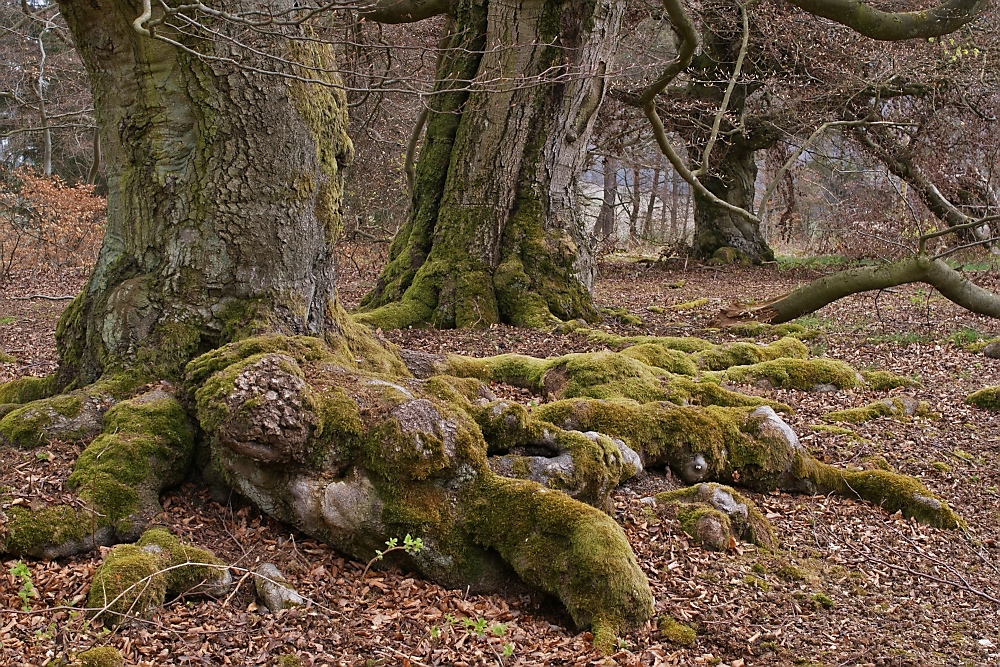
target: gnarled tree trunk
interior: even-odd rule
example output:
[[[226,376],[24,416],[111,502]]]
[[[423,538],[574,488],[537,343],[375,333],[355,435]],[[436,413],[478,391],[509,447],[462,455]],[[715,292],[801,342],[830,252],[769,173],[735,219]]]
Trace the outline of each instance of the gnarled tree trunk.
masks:
[[[589,293],[594,272],[582,223],[576,212],[576,175],[582,170],[594,117],[604,95],[603,75],[611,60],[624,6],[616,0],[554,3],[540,0],[523,0],[510,4],[471,0],[458,3],[449,48],[440,63],[432,111],[417,169],[413,211],[391,247],[389,263],[372,292],[363,301],[362,322],[392,328],[428,323],[441,328],[483,326],[501,322],[522,326],[539,326],[553,320],[595,316]]]

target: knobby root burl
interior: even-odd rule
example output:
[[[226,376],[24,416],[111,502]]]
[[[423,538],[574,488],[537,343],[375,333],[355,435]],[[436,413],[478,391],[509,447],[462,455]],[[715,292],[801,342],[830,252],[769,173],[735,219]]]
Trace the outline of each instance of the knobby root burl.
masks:
[[[747,348],[677,350],[668,339],[643,341],[636,349],[542,360],[510,355],[484,360],[403,352],[379,372],[360,370],[356,356],[315,338],[266,335],[236,341],[192,360],[177,384],[99,383],[77,391],[87,398],[108,387],[100,431],[80,457],[69,480],[79,502],[62,506],[4,505],[0,553],[54,557],[137,538],[158,514],[160,491],[183,480],[197,460],[206,479],[230,486],[271,515],[363,562],[389,539],[407,534],[422,537],[424,548],[396,560],[445,585],[491,591],[517,579],[559,598],[579,626],[591,628],[600,649],[611,650],[617,636],[652,619],[653,601],[648,582],[620,528],[606,512],[612,488],[647,467],[669,467],[690,484],[711,480],[753,488],[836,493],[863,498],[935,525],[957,527],[961,520],[914,479],[882,470],[846,472],[814,460],[775,411],[789,407],[729,390],[720,384],[727,358],[771,365],[789,355],[795,359],[795,371],[810,382],[803,348],[788,340],[757,351]],[[498,379],[546,393],[551,401],[533,409],[494,398],[484,381]],[[6,413],[10,428],[19,425],[18,416],[51,405],[52,399],[21,391],[31,400]]]

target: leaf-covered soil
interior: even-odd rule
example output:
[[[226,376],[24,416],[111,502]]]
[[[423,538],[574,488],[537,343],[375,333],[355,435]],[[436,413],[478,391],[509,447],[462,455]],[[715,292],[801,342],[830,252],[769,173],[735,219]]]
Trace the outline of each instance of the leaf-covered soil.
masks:
[[[111,632],[89,625],[80,612],[99,554],[27,564],[37,597],[25,594],[27,611],[22,611],[22,579],[7,573],[16,562],[7,560],[0,575],[0,665],[45,665],[94,645],[115,645],[131,665],[270,665],[282,654],[296,654],[304,665],[759,665],[1000,665],[1000,418],[963,403],[968,392],[1000,382],[1000,362],[961,348],[975,337],[990,338],[1000,334],[997,322],[969,315],[919,286],[843,299],[804,321],[824,334],[810,343],[815,352],[848,362],[860,370],[881,369],[920,380],[921,386],[905,390],[814,393],[742,387],[792,405],[796,413],[787,419],[815,456],[845,466],[879,454],[897,471],[917,476],[965,518],[968,531],[939,530],[916,524],[865,503],[833,497],[748,493],[773,523],[781,549],[770,554],[743,543],[726,552],[709,552],[692,543],[676,522],[654,511],[642,499],[680,484],[668,473],[649,473],[615,492],[616,514],[653,586],[657,612],[697,630],[691,646],[673,644],[652,624],[626,638],[612,657],[594,653],[588,633],[575,631],[566,615],[542,595],[479,595],[444,588],[397,570],[377,570],[360,579],[364,564],[345,560],[326,546],[277,524],[237,497],[214,498],[194,481],[166,494],[160,523],[232,563],[238,587],[223,600],[172,600],[150,620],[126,624]],[[707,327],[723,303],[772,296],[816,275],[815,271],[652,266],[621,259],[605,264],[595,292],[601,307],[623,307],[644,319],[642,326],[600,325],[621,334],[699,335],[719,342],[737,337]],[[55,369],[53,330],[65,302],[16,297],[68,294],[78,285],[38,284],[25,280],[0,292],[0,348],[18,361],[0,365],[0,382],[23,375],[43,375]],[[479,355],[516,352],[545,356],[598,349],[582,335],[497,328],[480,331],[384,331],[384,337],[405,347]],[[0,487],[18,503],[56,499],[81,446],[55,442],[37,451],[0,451]],[[883,417],[840,434],[814,429],[828,411],[859,406],[898,392],[929,402],[932,415],[903,420]],[[256,602],[245,570],[273,561],[310,602],[305,608],[270,615]],[[341,294],[348,305],[355,303],[372,276],[347,264]],[[510,387],[496,387],[498,393],[528,403],[545,400]],[[995,272],[976,277],[986,287],[1000,288]],[[708,299],[694,308],[673,307]]]

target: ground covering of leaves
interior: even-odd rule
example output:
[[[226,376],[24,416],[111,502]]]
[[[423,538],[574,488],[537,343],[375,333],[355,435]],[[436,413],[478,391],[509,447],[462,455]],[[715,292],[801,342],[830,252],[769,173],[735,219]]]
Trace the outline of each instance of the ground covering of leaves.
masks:
[[[271,665],[280,655],[295,654],[304,665],[753,665],[896,666],[1000,664],[1000,495],[1000,419],[962,403],[970,391],[1000,383],[1000,364],[962,346],[1000,333],[1000,323],[968,314],[921,287],[908,287],[843,300],[804,320],[824,334],[811,342],[814,352],[849,362],[860,370],[881,369],[920,380],[920,387],[884,391],[860,390],[818,394],[749,387],[740,390],[771,396],[796,408],[789,421],[811,451],[826,462],[847,466],[878,455],[897,471],[917,476],[966,519],[967,532],[932,529],[888,514],[872,505],[834,497],[749,494],[773,523],[781,545],[774,554],[741,544],[726,552],[709,552],[692,543],[676,522],[651,509],[642,499],[679,484],[669,473],[650,473],[615,492],[616,514],[652,584],[659,618],[669,617],[697,631],[691,645],[674,643],[653,623],[623,640],[617,653],[603,658],[550,599],[523,593],[481,596],[443,588],[400,571],[374,571],[362,580],[363,563],[349,562],[326,546],[281,526],[235,497],[214,498],[194,481],[166,494],[160,522],[181,537],[211,549],[234,566],[235,590],[222,600],[172,600],[150,620],[126,624],[111,632],[89,623],[80,611],[100,554],[25,564],[35,593],[25,590],[26,577],[8,573],[18,563],[6,561],[0,574],[0,665],[46,665],[91,646],[110,645],[120,649],[128,665]],[[599,306],[625,308],[644,319],[641,326],[609,322],[600,326],[623,334],[700,335],[715,341],[734,340],[735,335],[707,327],[724,302],[768,297],[819,274],[811,268],[751,269],[650,265],[619,258],[605,264],[595,291]],[[52,372],[55,360],[52,332],[64,301],[16,298],[39,294],[62,295],[79,286],[23,281],[5,285],[0,295],[0,347],[17,361],[0,365],[0,380]],[[481,355],[514,352],[545,356],[600,348],[581,335],[497,328],[484,331],[384,331],[387,339],[410,348]],[[1,451],[0,484],[16,503],[56,498],[82,446],[54,442],[40,451]],[[908,419],[880,418],[838,434],[817,428],[823,414],[903,392],[930,403],[931,416]],[[310,602],[303,608],[271,614],[256,602],[246,571],[267,560],[276,564]],[[350,271],[341,280],[346,304],[356,302],[371,276]],[[545,400],[511,387],[496,387],[499,394],[528,403]],[[1000,287],[995,270],[976,279],[994,290]]]

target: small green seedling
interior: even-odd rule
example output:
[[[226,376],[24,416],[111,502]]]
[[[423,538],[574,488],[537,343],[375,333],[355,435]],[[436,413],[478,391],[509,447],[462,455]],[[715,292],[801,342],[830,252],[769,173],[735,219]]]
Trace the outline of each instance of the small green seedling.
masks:
[[[364,579],[371,567],[375,562],[380,561],[388,554],[395,551],[404,551],[410,555],[420,552],[423,548],[423,543],[420,537],[415,538],[408,534],[404,537],[403,545],[399,545],[397,538],[393,537],[386,541],[387,550],[376,550],[376,555],[367,564],[360,578]]]
[[[11,575],[20,580],[21,584],[21,588],[18,592],[18,596],[22,601],[22,608],[25,612],[30,610],[29,598],[34,597],[36,598],[40,596],[34,586],[30,571],[26,564],[22,561],[19,561],[9,569]]]

